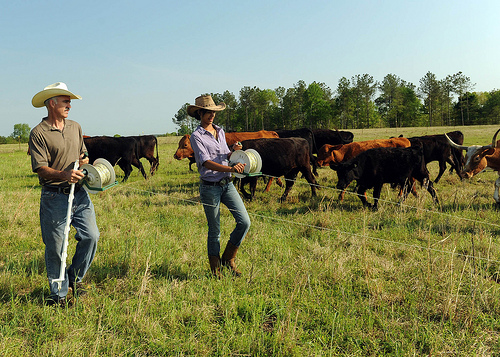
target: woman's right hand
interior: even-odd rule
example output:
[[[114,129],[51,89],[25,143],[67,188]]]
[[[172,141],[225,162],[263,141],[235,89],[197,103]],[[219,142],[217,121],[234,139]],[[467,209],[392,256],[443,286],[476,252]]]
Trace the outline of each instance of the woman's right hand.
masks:
[[[246,164],[242,163],[236,163],[232,168],[235,170],[232,172],[243,173],[245,168]]]

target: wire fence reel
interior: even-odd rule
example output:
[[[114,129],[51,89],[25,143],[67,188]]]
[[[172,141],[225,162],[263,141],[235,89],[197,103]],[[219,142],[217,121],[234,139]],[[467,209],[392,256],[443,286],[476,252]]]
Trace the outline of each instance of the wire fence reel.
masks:
[[[233,166],[239,163],[245,164],[245,167],[243,173],[234,173],[234,176],[238,178],[242,178],[250,176],[262,176],[261,168],[262,170],[262,160],[260,154],[256,150],[252,149],[248,149],[246,150],[237,150],[232,153],[230,157],[229,165]]]
[[[85,178],[81,180],[81,184],[86,191],[93,194],[104,191],[118,184],[113,166],[107,160],[102,158],[99,158],[94,161],[93,165],[87,164],[83,164],[81,167],[85,176]]]

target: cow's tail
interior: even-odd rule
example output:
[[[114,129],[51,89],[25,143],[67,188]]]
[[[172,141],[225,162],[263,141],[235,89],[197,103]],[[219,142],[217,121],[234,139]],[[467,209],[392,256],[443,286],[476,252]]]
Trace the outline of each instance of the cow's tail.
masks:
[[[155,136],[156,150],[156,158],[157,162],[156,166],[158,166],[159,162],[158,146],[158,141],[156,137]]]
[[[150,174],[153,176],[157,169],[159,165],[159,160],[158,145],[158,141],[156,136],[153,138],[155,138],[156,156],[156,162],[151,166],[150,170]]]

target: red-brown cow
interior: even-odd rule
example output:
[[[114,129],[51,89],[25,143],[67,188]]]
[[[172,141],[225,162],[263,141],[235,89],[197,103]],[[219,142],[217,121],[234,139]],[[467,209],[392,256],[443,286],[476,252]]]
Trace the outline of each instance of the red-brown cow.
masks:
[[[451,146],[457,149],[464,150],[466,151],[464,168],[462,172],[462,176],[470,178],[484,170],[491,170],[496,171],[499,176],[495,182],[495,189],[493,197],[496,203],[500,206],[500,197],[499,193],[500,185],[500,149],[496,140],[497,135],[500,131],[499,128],[494,135],[491,144],[483,146],[477,145],[465,146],[456,144],[445,134]]]
[[[369,149],[383,147],[407,147],[411,146],[410,141],[406,138],[391,138],[389,139],[381,139],[348,143],[350,144],[330,145],[326,144],[321,147],[318,153],[317,163],[320,166],[334,165],[351,159],[363,152]]]
[[[410,141],[406,138],[391,138],[389,139],[381,139],[348,143],[350,144],[330,145],[326,144],[321,147],[318,153],[317,160],[317,164],[320,166],[325,166],[329,165],[334,170],[336,170],[336,165],[354,158],[361,153],[373,148],[390,147],[411,147]],[[339,199],[343,200],[345,192],[345,188],[339,195]]]

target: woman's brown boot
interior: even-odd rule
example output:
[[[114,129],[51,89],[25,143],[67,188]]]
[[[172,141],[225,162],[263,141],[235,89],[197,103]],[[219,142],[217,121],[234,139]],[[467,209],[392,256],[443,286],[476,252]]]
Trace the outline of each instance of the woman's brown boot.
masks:
[[[234,262],[236,254],[238,250],[238,247],[237,247],[230,242],[229,241],[224,252],[221,258],[221,265],[230,269],[233,275],[238,277],[241,276],[241,272],[236,269],[235,262]]]
[[[212,256],[210,255],[208,256],[209,260],[210,268],[213,275],[219,279],[221,278],[221,274],[220,270],[221,262],[219,256]]]

